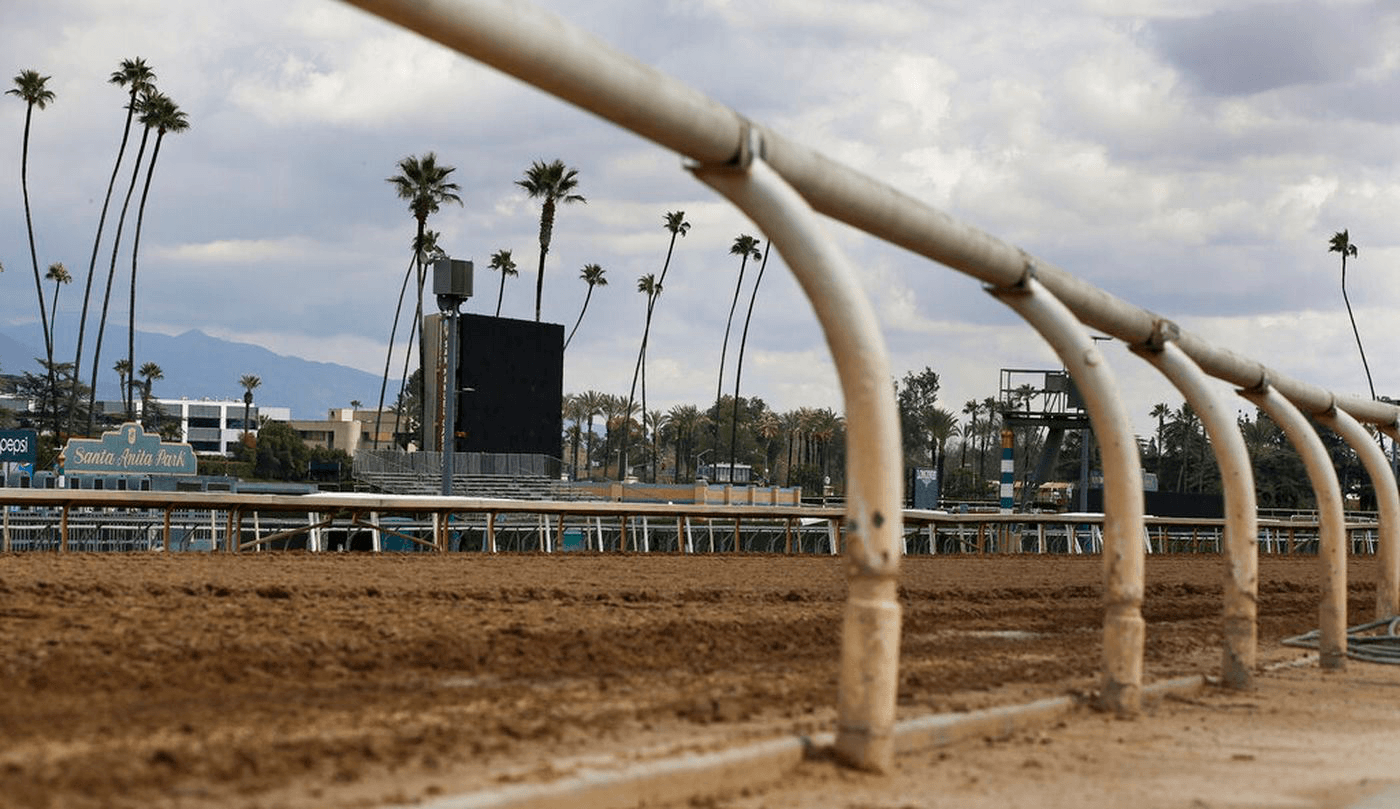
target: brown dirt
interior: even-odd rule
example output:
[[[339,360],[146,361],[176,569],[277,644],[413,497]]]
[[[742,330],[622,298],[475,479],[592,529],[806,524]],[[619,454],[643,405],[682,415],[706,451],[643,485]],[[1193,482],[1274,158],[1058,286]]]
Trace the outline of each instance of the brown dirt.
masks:
[[[841,561],[830,557],[575,555],[70,555],[0,555],[0,796],[15,807],[371,806],[556,775],[573,763],[666,754],[784,733],[831,729],[844,582]],[[1092,688],[1098,663],[1101,564],[1097,558],[1031,557],[908,558],[901,587],[905,612],[901,710],[906,715],[961,710]],[[1215,670],[1219,657],[1220,557],[1150,558],[1146,605],[1148,679]],[[1319,592],[1315,559],[1261,560],[1260,633],[1264,646],[1315,627]],[[1358,559],[1351,568],[1351,624],[1370,618],[1373,563]]]

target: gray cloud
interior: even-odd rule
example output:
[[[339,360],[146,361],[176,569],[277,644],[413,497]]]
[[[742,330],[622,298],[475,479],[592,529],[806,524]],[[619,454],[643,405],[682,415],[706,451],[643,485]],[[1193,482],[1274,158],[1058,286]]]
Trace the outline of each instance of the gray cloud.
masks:
[[[1347,79],[1376,64],[1383,56],[1385,41],[1379,35],[1378,23],[1387,13],[1379,3],[1327,3],[1314,0],[1310,2],[1263,3],[1228,7],[1195,18],[1155,20],[1150,27],[1151,37],[1164,56],[1196,86],[1210,94],[1226,96],[1248,95],[1301,84],[1321,84]]]

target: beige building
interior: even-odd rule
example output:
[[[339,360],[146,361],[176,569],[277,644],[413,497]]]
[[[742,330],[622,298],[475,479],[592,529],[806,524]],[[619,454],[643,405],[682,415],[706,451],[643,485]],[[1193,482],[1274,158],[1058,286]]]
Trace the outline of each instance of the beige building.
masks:
[[[307,445],[343,451],[352,456],[357,449],[374,447],[374,430],[379,411],[347,408],[332,408],[326,420],[288,420],[288,424],[294,429]],[[379,448],[392,448],[394,414],[386,409],[380,421]]]

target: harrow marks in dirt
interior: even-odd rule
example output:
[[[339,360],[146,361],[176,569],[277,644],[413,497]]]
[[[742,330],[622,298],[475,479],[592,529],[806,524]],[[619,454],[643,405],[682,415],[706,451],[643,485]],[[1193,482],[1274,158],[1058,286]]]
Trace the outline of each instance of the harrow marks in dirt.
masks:
[[[29,555],[0,556],[0,794],[15,806],[301,806],[328,802],[369,805],[559,776],[561,763],[718,748],[736,741],[831,729],[844,582],[841,560],[827,557],[740,556],[216,555]],[[902,716],[971,709],[1092,688],[1098,668],[1101,564],[1096,558],[1031,557],[907,559],[900,589],[905,612],[900,699]],[[1212,671],[1219,661],[1220,558],[1205,556],[1150,559],[1146,604],[1148,679]],[[1311,559],[1261,560],[1260,637],[1268,642],[1315,627],[1318,587]],[[1353,561],[1350,608],[1358,622],[1370,605],[1371,561]]]

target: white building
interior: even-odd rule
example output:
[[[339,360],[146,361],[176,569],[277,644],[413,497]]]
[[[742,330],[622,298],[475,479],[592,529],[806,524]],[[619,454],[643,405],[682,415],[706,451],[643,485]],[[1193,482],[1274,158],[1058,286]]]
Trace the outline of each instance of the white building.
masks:
[[[157,399],[162,411],[161,419],[179,420],[181,441],[189,443],[196,452],[226,454],[236,445],[245,429],[244,420],[245,403],[241,400]],[[256,435],[258,425],[263,418],[276,421],[291,421],[290,407],[271,407],[254,405],[248,408],[248,422],[246,429]]]

